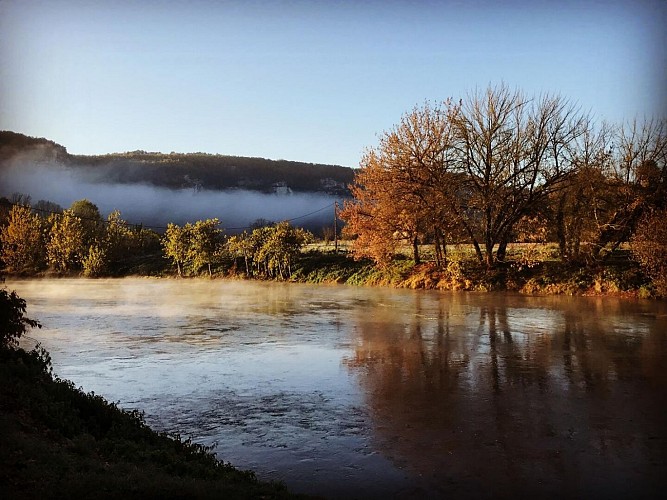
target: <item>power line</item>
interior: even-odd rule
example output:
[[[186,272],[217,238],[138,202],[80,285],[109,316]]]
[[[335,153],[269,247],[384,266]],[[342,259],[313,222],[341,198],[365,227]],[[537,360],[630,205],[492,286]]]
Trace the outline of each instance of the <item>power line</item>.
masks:
[[[293,221],[305,218],[328,209],[334,205],[334,203],[329,203],[328,205],[312,212],[299,216],[283,220],[289,222],[293,222]],[[246,226],[244,227],[234,227],[224,228],[227,230],[240,230],[251,229],[255,226]]]
[[[118,222],[114,222],[102,219],[96,219],[77,215],[78,219],[107,224],[119,224],[130,227],[134,226],[135,227],[147,228],[155,230],[166,230],[167,226],[148,225],[143,223],[130,223],[126,221]],[[34,211],[54,215],[62,215],[62,212],[55,211],[37,208],[19,203],[15,203],[4,199],[0,199],[0,204],[11,207],[16,206],[21,206],[29,208]],[[309,217],[313,215],[328,209],[335,205],[336,202],[332,202],[323,207],[311,212],[284,220],[287,222],[291,222]],[[251,229],[255,226],[245,226],[243,227],[229,227],[224,229],[233,231]]]

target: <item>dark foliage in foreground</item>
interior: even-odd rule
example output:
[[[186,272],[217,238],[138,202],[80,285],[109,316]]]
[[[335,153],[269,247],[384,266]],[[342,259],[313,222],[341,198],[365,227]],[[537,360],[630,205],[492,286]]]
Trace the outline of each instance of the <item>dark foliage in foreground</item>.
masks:
[[[26,308],[26,302],[21,298],[14,291],[10,292],[5,289],[0,289],[0,348],[17,346],[19,338],[25,333],[28,328],[41,327],[40,323],[25,316]]]

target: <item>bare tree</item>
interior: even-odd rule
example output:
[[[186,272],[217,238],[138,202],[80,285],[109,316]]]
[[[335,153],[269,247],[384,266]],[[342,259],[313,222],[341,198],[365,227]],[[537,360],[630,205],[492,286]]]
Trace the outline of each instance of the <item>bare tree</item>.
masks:
[[[577,170],[569,146],[581,133],[584,120],[572,104],[560,97],[547,95],[529,99],[520,92],[502,85],[471,94],[462,104],[458,113],[451,115],[455,132],[456,167],[463,185],[458,199],[461,221],[473,244],[479,259],[492,268],[496,261],[504,259],[506,247],[519,220],[545,203],[550,194],[562,188],[566,180]]]
[[[603,219],[611,201],[608,183],[608,177],[613,170],[613,141],[616,129],[605,122],[598,127],[589,119],[583,123],[582,133],[569,145],[570,154],[576,166],[576,172],[568,178],[563,188],[553,194],[549,208],[550,221],[558,243],[561,258],[565,260],[578,260],[582,252],[582,244],[596,240],[599,230],[598,223]]]
[[[597,237],[594,243],[594,257],[598,259],[606,256],[623,242],[628,240],[642,217],[649,211],[656,208],[664,208],[667,203],[667,123],[663,120],[647,120],[640,123],[635,120],[618,130],[616,137],[617,146],[607,176],[606,191],[607,197],[603,201],[601,209],[596,212]]]

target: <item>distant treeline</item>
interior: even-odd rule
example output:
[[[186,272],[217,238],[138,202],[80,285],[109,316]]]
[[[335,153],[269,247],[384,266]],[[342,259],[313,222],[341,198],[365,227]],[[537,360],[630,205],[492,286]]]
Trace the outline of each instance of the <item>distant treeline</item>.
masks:
[[[352,168],[335,165],[316,164],[292,161],[198,153],[163,153],[140,151],[91,156],[69,154],[65,147],[47,139],[30,137],[10,131],[0,131],[0,169],[10,168],[15,160],[33,161],[41,163],[55,162],[63,164],[95,182],[129,184],[140,183],[175,189],[184,188],[217,190],[234,189],[246,189],[269,193],[286,188],[295,192],[318,192],[349,197],[348,185],[353,181],[354,173]]]

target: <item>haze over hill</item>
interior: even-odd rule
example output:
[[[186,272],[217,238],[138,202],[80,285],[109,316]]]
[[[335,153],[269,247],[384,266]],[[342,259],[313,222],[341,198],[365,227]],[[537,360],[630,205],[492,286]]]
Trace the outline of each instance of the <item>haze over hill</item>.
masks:
[[[10,197],[16,192],[31,196],[33,202],[46,199],[67,208],[76,199],[88,198],[99,206],[102,214],[118,208],[130,222],[161,226],[169,222],[179,223],[217,216],[225,228],[245,227],[257,219],[277,220],[296,219],[294,223],[311,228],[319,228],[331,222],[333,210],[326,210],[336,201],[350,196],[348,186],[353,180],[354,172],[351,168],[333,165],[313,164],[291,161],[193,153],[189,154],[173,153],[169,154],[140,151],[93,156],[70,155],[65,147],[47,139],[31,137],[3,130],[0,134],[0,196]]]

